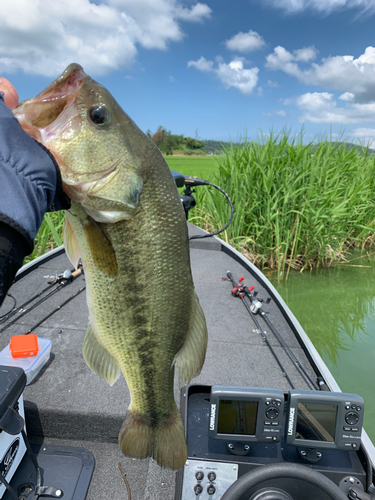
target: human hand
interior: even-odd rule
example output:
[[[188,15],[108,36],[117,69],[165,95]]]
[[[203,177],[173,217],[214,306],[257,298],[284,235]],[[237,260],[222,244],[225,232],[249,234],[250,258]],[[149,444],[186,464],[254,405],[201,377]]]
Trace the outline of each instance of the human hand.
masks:
[[[4,92],[4,99],[5,103],[10,109],[14,109],[17,107],[19,98],[17,92],[15,88],[10,81],[3,77],[0,77],[0,92]]]

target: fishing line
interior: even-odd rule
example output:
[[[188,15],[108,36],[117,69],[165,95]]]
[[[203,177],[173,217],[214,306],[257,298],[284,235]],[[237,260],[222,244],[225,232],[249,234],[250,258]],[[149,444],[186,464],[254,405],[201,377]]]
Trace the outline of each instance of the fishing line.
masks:
[[[233,287],[232,291],[232,295],[239,297],[249,313],[262,336],[263,339],[269,348],[281,370],[283,375],[286,378],[292,389],[296,389],[295,388],[291,380],[278,357],[272,346],[267,338],[266,334],[261,327],[254,314],[250,307],[245,300],[245,294],[239,292],[240,288],[238,284],[234,280],[232,275],[229,270],[226,275],[231,282]]]

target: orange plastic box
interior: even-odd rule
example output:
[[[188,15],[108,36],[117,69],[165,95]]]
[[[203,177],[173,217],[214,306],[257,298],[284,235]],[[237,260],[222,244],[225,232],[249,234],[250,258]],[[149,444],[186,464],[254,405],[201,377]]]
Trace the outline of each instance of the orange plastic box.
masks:
[[[37,335],[32,334],[30,335],[19,335],[11,337],[9,346],[11,354],[13,358],[19,358],[36,356],[39,350],[38,341]]]

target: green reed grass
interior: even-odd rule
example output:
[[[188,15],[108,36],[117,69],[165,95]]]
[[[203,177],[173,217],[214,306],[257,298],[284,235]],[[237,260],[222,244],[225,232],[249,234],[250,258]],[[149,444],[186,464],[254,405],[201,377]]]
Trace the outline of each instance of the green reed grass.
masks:
[[[35,238],[34,247],[32,254],[25,258],[25,262],[28,262],[45,253],[59,246],[63,243],[63,237],[62,237],[65,215],[63,211],[60,212],[46,213],[41,226]]]
[[[224,189],[232,199],[235,209],[233,222],[221,237],[227,241],[247,256],[259,267],[277,270],[279,277],[287,277],[291,268],[301,270],[330,265],[345,258],[345,254],[353,248],[374,246],[375,202],[375,158],[368,155],[368,150],[346,149],[345,145],[335,144],[327,140],[320,140],[317,146],[303,144],[303,134],[292,138],[288,132],[263,136],[256,142],[245,141],[226,150],[224,157],[218,158],[219,168],[211,181]],[[199,193],[196,216],[190,220],[208,230],[220,229],[229,218],[230,210],[223,197],[216,191],[207,189]]]
[[[223,188],[230,196],[234,204],[235,214],[232,224],[220,236],[244,254],[259,267],[277,271],[279,279],[288,276],[290,269],[304,270],[330,265],[345,260],[345,256],[354,248],[369,248],[375,246],[375,158],[369,155],[368,150],[346,149],[345,144],[335,144],[323,138],[316,145],[303,143],[303,133],[293,138],[287,131],[277,134],[262,135],[257,142],[244,141],[227,149],[224,156],[211,159],[209,180]],[[191,212],[190,221],[208,230],[217,230],[226,223],[230,215],[230,209],[223,195],[213,188],[197,187],[197,208]],[[64,213],[47,213],[35,241],[35,248],[30,260],[61,244]],[[204,165],[189,158],[186,175],[200,175],[194,169]]]

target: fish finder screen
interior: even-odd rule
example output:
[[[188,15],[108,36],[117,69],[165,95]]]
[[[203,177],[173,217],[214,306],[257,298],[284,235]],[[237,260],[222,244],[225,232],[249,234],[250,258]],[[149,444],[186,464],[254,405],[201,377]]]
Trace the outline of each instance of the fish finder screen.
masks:
[[[334,404],[322,404],[306,402],[303,403],[299,402],[297,415],[296,434],[295,438],[299,439],[319,441],[334,442],[335,434],[337,410],[338,406]]]
[[[256,424],[258,404],[258,401],[234,400],[219,400],[219,406],[217,432],[221,434],[251,435],[255,435],[256,431]]]

